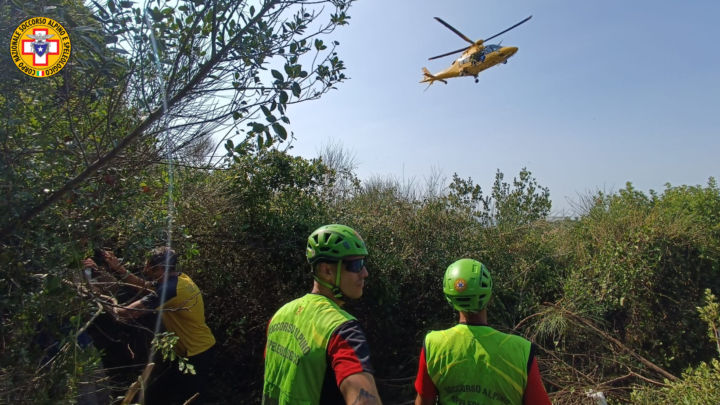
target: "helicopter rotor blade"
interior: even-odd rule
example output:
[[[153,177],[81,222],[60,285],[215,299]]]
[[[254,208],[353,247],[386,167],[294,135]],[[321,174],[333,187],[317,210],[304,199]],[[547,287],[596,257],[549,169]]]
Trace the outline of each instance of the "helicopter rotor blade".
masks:
[[[437,17],[434,17],[436,20],[445,26],[466,41],[471,44],[476,44],[474,43],[476,42],[471,40],[459,31],[441,19]]]
[[[531,16],[503,31],[495,35],[484,40],[482,41],[485,42],[486,42],[503,34],[513,29],[526,22],[532,18],[532,16]]]
[[[432,60],[440,58],[451,55],[457,53],[462,52],[470,48],[471,47],[466,47],[464,48],[450,52],[440,55],[429,58],[428,60]]]

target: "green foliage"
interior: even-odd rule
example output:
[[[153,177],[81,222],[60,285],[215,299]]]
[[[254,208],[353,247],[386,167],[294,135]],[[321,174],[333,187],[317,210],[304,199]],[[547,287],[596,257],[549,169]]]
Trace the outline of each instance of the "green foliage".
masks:
[[[549,197],[549,189],[539,186],[536,180],[531,177],[532,173],[524,168],[520,171],[519,178],[514,178],[512,185],[503,181],[504,175],[498,170],[492,190],[492,204],[488,204],[489,212],[482,218],[499,227],[514,227],[531,223],[546,217],[550,213],[551,205]]]
[[[126,267],[137,272],[148,249],[171,241],[188,266],[199,260],[203,239],[193,237],[195,230],[214,223],[226,212],[216,205],[219,190],[227,191],[223,171],[207,172],[208,156],[213,154],[212,135],[241,138],[228,149],[228,158],[242,162],[256,154],[272,154],[275,146],[292,138],[287,110],[291,104],[317,99],[345,80],[345,65],[336,53],[337,44],[317,42],[336,27],[348,24],[351,1],[327,1],[331,15],[319,13],[321,6],[295,7],[301,2],[275,2],[255,11],[245,0],[164,2],[143,5],[128,1],[79,2],[72,0],[42,2],[0,2],[0,38],[7,42],[14,28],[28,17],[45,16],[57,20],[69,30],[73,46],[71,61],[58,75],[38,80],[13,69],[0,70],[0,219],[0,309],[3,340],[0,359],[0,403],[62,403],[75,400],[77,374],[88,366],[77,356],[56,355],[49,367],[38,367],[46,349],[36,342],[38,334],[54,332],[71,317],[82,324],[94,316],[100,297],[78,293],[81,262],[100,246],[117,251]],[[107,314],[96,318],[112,331],[127,333],[125,326],[109,322]],[[234,120],[233,131],[222,134],[218,131],[231,116]],[[142,351],[135,360],[146,356],[148,342],[138,343]],[[121,293],[120,305],[138,297]],[[1,53],[0,60],[10,67],[9,53]],[[268,73],[267,64],[285,73],[278,75]],[[263,143],[251,145],[255,135],[262,136]],[[241,233],[243,224],[234,223],[230,228]],[[291,212],[292,202],[286,199],[284,211]],[[136,331],[129,336],[142,340],[142,332]],[[118,384],[136,380],[121,378]],[[88,362],[99,357],[89,353]],[[196,223],[183,221],[200,218]]]
[[[36,332],[29,320],[44,314],[87,314],[93,310],[62,282],[91,246],[99,244],[122,248],[126,264],[140,266],[146,250],[170,238],[182,257],[182,270],[190,274],[203,291],[207,320],[220,345],[215,367],[226,371],[212,381],[215,398],[258,397],[263,370],[262,357],[266,322],[281,305],[308,291],[313,281],[304,254],[306,238],[319,225],[342,222],[361,232],[369,248],[369,274],[363,299],[348,304],[348,310],[361,320],[370,340],[378,385],[385,402],[402,402],[415,396],[411,384],[397,384],[398,379],[412,380],[424,333],[453,325],[456,315],[441,293],[441,277],[448,264],[465,256],[482,261],[491,271],[495,284],[494,299],[489,308],[490,323],[502,331],[525,334],[547,351],[538,353],[545,377],[566,389],[553,393],[556,403],[578,403],[589,382],[577,376],[596,376],[591,385],[627,376],[628,368],[648,379],[661,380],[651,369],[577,319],[583,319],[634,352],[676,375],[694,366],[664,395],[641,379],[623,379],[635,389],[638,402],[712,385],[717,371],[711,360],[718,344],[709,340],[701,319],[718,321],[717,306],[705,290],[718,288],[720,192],[712,179],[707,187],[669,187],[661,193],[644,194],[629,186],[613,195],[592,195],[579,217],[549,221],[550,195],[525,169],[509,184],[498,171],[491,194],[485,196],[473,181],[455,175],[448,188],[423,190],[394,180],[357,180],[347,157],[325,152],[324,159],[307,160],[270,147],[254,151],[246,144],[228,145],[230,149],[246,148],[219,170],[208,171],[190,167],[176,167],[172,174],[163,166],[148,167],[134,175],[120,176],[119,186],[104,185],[94,190],[98,199],[80,207],[64,206],[57,211],[57,225],[35,231],[46,238],[49,252],[26,245],[23,267],[8,267],[11,279],[3,285],[13,291],[13,280],[28,291],[45,291],[41,294],[2,297],[10,317],[3,325],[13,339],[2,361],[8,387],[24,375],[16,364],[29,364],[40,355],[21,343]],[[175,336],[158,334],[152,344],[172,361]],[[55,375],[55,386],[69,386],[61,377],[80,362],[68,359]],[[606,391],[613,401],[630,401],[628,390]],[[49,275],[41,279],[27,276],[27,269]],[[60,397],[53,390],[39,390],[47,399]],[[166,228],[168,214],[173,213],[172,228]],[[74,254],[74,261],[62,261]]]
[[[188,359],[177,354],[174,349],[174,348],[180,338],[171,332],[162,332],[155,335],[151,343],[152,346],[155,351],[160,351],[164,360],[175,361],[177,358],[179,370],[185,374],[189,373],[194,374],[196,373],[193,365],[188,363]]]
[[[634,391],[631,396],[633,404],[639,405],[665,403],[680,404],[706,404],[711,405],[720,403],[720,361],[713,359],[709,364],[702,362],[695,368],[688,368],[683,374],[680,380],[673,382],[666,381],[667,386],[659,389],[645,388]],[[709,334],[712,341],[718,345],[720,355],[720,342],[718,338],[718,324],[720,324],[720,309],[715,297],[708,288],[705,292],[705,298],[706,306],[696,308],[700,314],[701,319],[709,325]]]
[[[716,343],[718,350],[718,355],[720,355],[720,335],[718,331],[720,324],[720,304],[718,304],[717,299],[708,288],[705,292],[705,298],[706,306],[697,308],[701,319],[708,324],[708,335],[712,342]]]
[[[226,332],[226,343],[241,349],[229,352],[217,366],[246,373],[248,382],[262,379],[262,345],[267,319],[284,303],[308,291],[312,281],[303,255],[306,236],[320,224],[337,223],[347,224],[360,232],[368,245],[370,274],[363,299],[349,304],[349,310],[361,320],[370,339],[378,384],[385,401],[403,401],[414,396],[411,384],[399,387],[393,380],[413,377],[421,340],[427,330],[450,327],[456,316],[441,294],[441,277],[447,265],[460,258],[472,257],[486,264],[494,276],[496,292],[489,309],[490,322],[504,332],[515,328],[555,354],[546,371],[553,381],[569,388],[556,394],[559,403],[571,403],[585,388],[577,383],[576,370],[610,380],[626,376],[627,367],[654,379],[653,371],[562,311],[567,311],[588,320],[635,352],[674,373],[708,358],[713,350],[692,309],[698,305],[704,286],[715,286],[717,223],[709,220],[720,203],[720,195],[711,180],[708,187],[667,188],[664,193],[647,196],[629,187],[613,195],[595,195],[587,212],[576,219],[546,221],[550,206],[548,190],[538,185],[526,169],[509,185],[499,173],[490,196],[484,196],[479,186],[456,175],[447,191],[413,189],[411,185],[383,179],[339,183],[340,174],[320,161],[308,161],[275,151],[244,158],[213,178],[227,185],[209,207],[225,207],[212,224],[201,225],[202,218],[182,220],[196,230],[191,232],[201,254],[193,265],[202,270],[197,281],[211,298],[206,300],[213,329]],[[240,392],[252,398],[260,394],[247,385],[228,381],[220,384],[224,396]],[[629,400],[620,390],[608,393],[611,399]],[[326,153],[334,168],[343,158]],[[541,305],[561,301],[560,309]],[[589,350],[598,357],[587,357]]]
[[[479,185],[474,185],[472,179],[464,180],[455,173],[447,195],[450,206],[456,209],[469,209],[481,222],[490,227],[506,227],[510,228],[529,224],[544,218],[550,213],[551,203],[549,196],[549,190],[538,185],[531,172],[524,168],[520,171],[519,178],[514,178],[512,184],[505,182],[503,173],[497,170],[490,197],[483,198],[483,193]]]
[[[707,188],[695,187],[667,188],[664,193],[647,196],[634,189],[630,184],[616,195],[598,195],[585,216],[579,220],[569,236],[575,243],[570,254],[575,269],[565,281],[565,297],[576,305],[592,309],[592,316],[610,323],[623,341],[649,353],[650,360],[679,374],[685,366],[708,358],[711,352],[694,309],[702,300],[704,288],[720,289],[717,222],[711,220],[720,209],[720,193],[712,179]]]
[[[682,379],[676,382],[665,382],[669,385],[660,389],[645,389],[632,392],[631,403],[638,405],[673,404],[694,405],[712,405],[720,403],[720,361],[713,359],[710,364],[703,362],[698,366],[694,368],[690,368],[682,374]]]

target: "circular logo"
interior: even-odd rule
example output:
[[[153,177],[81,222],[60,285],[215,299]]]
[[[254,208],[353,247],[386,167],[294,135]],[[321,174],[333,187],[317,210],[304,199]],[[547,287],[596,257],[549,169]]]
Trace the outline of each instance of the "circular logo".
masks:
[[[455,281],[454,286],[455,290],[459,292],[464,292],[467,288],[467,283],[464,279],[460,278]]]
[[[43,17],[36,17],[27,20],[20,24],[14,32],[10,40],[10,53],[14,63],[25,74],[36,77],[44,77],[51,76],[59,72],[69,61],[71,50],[70,38],[68,32],[57,22],[51,19]]]

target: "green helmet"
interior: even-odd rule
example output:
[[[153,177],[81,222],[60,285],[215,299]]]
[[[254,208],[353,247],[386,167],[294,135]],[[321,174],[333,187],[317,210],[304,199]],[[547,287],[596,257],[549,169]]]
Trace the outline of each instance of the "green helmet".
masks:
[[[443,290],[448,301],[456,310],[466,312],[477,312],[486,308],[492,296],[492,280],[489,271],[485,265],[477,261],[470,259],[462,259],[455,262],[448,267],[443,278]]]
[[[343,225],[333,224],[321,227],[315,230],[308,239],[307,250],[307,256],[308,262],[312,265],[321,260],[338,261],[338,265],[336,275],[335,285],[330,285],[316,276],[315,279],[318,283],[332,290],[335,297],[342,298],[343,294],[340,289],[341,265],[341,261],[344,257],[353,256],[367,256],[368,254],[365,243],[358,233],[351,228]]]
[[[320,227],[312,233],[308,239],[307,250],[306,254],[309,263],[312,264],[320,260],[338,261],[347,256],[367,256],[368,254],[365,243],[358,233],[351,228],[343,225],[335,224]]]

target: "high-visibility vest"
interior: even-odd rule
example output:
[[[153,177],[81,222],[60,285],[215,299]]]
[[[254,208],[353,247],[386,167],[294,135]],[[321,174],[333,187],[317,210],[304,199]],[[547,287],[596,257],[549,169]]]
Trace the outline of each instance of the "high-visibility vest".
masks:
[[[262,405],[315,405],[319,403],[326,369],[327,349],[332,333],[342,324],[355,318],[343,310],[331,300],[324,296],[315,294],[308,294],[283,306],[273,317],[268,328]]]
[[[488,405],[522,405],[524,392],[527,385],[527,369],[531,343],[522,337],[501,333],[488,326],[471,326],[460,324],[447,330],[430,332],[425,339],[425,352],[428,374],[438,390],[439,399],[441,404]]]

